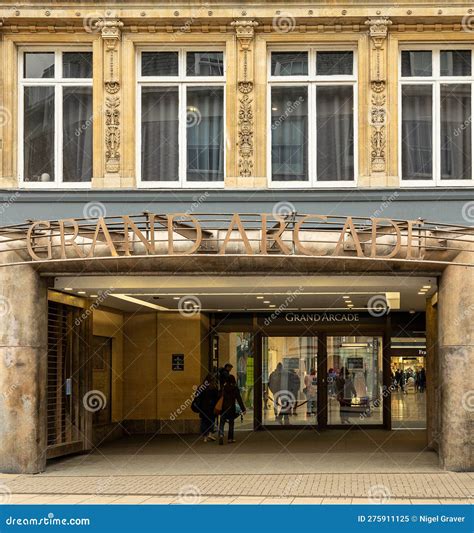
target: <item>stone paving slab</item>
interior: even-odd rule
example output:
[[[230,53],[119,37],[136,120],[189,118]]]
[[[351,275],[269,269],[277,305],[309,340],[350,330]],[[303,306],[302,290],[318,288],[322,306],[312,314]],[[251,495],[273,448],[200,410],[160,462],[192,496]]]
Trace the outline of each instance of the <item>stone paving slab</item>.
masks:
[[[411,499],[467,499],[472,498],[474,485],[473,475],[468,473],[441,472],[443,473],[413,473],[303,474],[291,475],[287,474],[225,475],[212,474],[208,475],[144,476],[33,476],[23,475],[1,481],[2,486],[13,495],[27,494],[46,495],[67,495],[126,496],[137,501],[144,496],[176,496],[192,504],[195,499],[207,497],[251,497],[260,499],[309,497],[332,498]]]

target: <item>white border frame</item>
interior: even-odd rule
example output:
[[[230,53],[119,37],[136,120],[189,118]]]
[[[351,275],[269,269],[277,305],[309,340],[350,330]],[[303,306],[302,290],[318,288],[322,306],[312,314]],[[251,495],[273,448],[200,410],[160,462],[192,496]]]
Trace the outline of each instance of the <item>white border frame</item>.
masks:
[[[453,187],[474,187],[474,129],[471,121],[471,166],[472,174],[471,179],[459,180],[441,179],[441,124],[440,101],[440,90],[441,84],[471,84],[471,116],[474,111],[474,46],[466,42],[439,44],[430,43],[400,44],[398,52],[398,133],[398,164],[399,182],[401,188]],[[433,176],[431,180],[402,180],[402,89],[403,85],[431,85],[433,98],[432,105],[432,116],[433,160],[432,164]],[[471,76],[463,76],[453,77],[440,75],[440,52],[446,50],[471,50]],[[422,51],[427,50],[432,52],[432,76],[402,77],[401,71],[402,51]]]
[[[201,45],[179,45],[171,47],[168,43],[163,45],[149,45],[136,48],[136,115],[135,119],[136,131],[136,150],[135,157],[137,181],[137,188],[178,189],[225,189],[226,169],[226,123],[227,119],[226,110],[226,92],[227,64],[225,47],[213,45],[209,46]],[[141,155],[142,149],[141,126],[141,90],[143,86],[154,87],[178,87],[178,111],[179,119],[178,132],[179,164],[178,173],[179,179],[174,181],[142,181]],[[224,137],[223,154],[223,162],[224,172],[222,181],[187,181],[187,139],[186,116],[186,87],[207,87],[223,87],[223,133]],[[219,52],[223,53],[224,76],[186,76],[186,52]],[[141,52],[178,52],[178,76],[141,76]]]
[[[18,52],[18,111],[17,115],[18,125],[18,182],[20,188],[41,189],[61,188],[68,189],[78,189],[91,188],[92,180],[87,182],[80,181],[74,182],[63,182],[63,115],[62,96],[64,87],[93,87],[93,78],[62,78],[62,52],[89,52],[93,54],[92,46],[80,45],[59,46],[55,45],[50,46],[42,45],[38,46],[32,45],[19,47]],[[25,181],[24,172],[24,88],[34,86],[52,86],[54,90],[55,109],[54,138],[54,181],[44,182],[37,182]],[[39,52],[54,53],[54,78],[24,78],[24,54],[30,52]]]
[[[266,93],[267,103],[267,138],[266,157],[268,173],[267,184],[268,188],[279,189],[356,188],[358,183],[359,161],[359,134],[358,129],[359,125],[358,84],[358,44],[343,44],[331,45],[325,44],[300,47],[295,45],[274,45],[267,47],[267,89]],[[354,179],[349,181],[317,181],[317,150],[312,149],[317,143],[316,104],[316,87],[321,86],[333,86],[336,85],[353,86],[353,117],[354,139]],[[271,90],[272,86],[308,86],[308,181],[272,181],[271,144]],[[308,52],[308,76],[271,76],[271,52]],[[346,51],[353,53],[353,75],[316,76],[316,52]]]

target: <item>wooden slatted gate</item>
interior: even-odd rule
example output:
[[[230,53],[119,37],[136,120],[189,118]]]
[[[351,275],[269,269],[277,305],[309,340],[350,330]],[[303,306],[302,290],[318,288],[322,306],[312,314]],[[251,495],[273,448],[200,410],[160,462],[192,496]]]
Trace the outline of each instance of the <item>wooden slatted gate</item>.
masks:
[[[90,448],[91,415],[85,408],[83,402],[84,395],[90,390],[91,376],[91,368],[89,355],[91,343],[91,321],[90,316],[84,308],[76,307],[49,300],[48,305],[48,364],[47,387],[47,459],[81,451]]]

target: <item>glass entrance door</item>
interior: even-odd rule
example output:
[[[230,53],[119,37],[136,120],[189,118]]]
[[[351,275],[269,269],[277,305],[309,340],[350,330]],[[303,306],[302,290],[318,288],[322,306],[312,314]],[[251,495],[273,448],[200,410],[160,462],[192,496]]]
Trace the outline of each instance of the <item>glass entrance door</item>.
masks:
[[[328,425],[383,425],[383,407],[382,403],[383,379],[382,353],[383,349],[382,337],[356,336],[327,336],[327,387]]]
[[[270,336],[262,338],[262,423],[266,426],[274,426],[317,425],[317,397],[318,393],[317,380],[317,353],[318,347],[317,336]]]

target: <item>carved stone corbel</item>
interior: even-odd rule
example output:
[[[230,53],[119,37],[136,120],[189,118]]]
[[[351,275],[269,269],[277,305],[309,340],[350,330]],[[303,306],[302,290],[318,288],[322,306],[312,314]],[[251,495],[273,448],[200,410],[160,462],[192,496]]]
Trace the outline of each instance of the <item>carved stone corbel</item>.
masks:
[[[237,40],[239,44],[238,77],[239,104],[238,113],[238,162],[239,176],[244,177],[248,177],[252,176],[254,168],[254,117],[252,93],[254,88],[252,61],[249,65],[249,56],[252,50],[251,46],[253,42],[255,27],[259,25],[256,21],[246,20],[238,20],[230,24],[235,28]]]
[[[119,173],[120,169],[120,91],[121,87],[120,82],[119,48],[121,40],[121,29],[123,26],[123,22],[116,19],[101,19],[95,25],[100,32],[104,43],[104,73],[105,107],[104,113],[105,117],[105,170],[107,174],[114,174]]]
[[[386,64],[385,43],[387,38],[389,26],[392,24],[388,17],[369,18],[365,23],[369,28],[369,35],[371,40],[370,63],[371,100],[370,109],[371,139],[371,170],[374,172],[386,172],[386,139],[387,131],[386,88]]]

